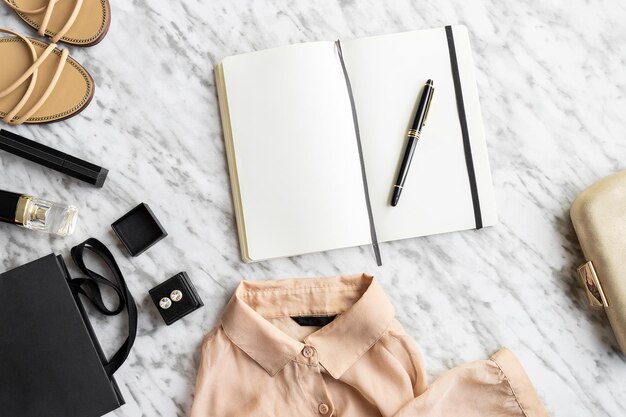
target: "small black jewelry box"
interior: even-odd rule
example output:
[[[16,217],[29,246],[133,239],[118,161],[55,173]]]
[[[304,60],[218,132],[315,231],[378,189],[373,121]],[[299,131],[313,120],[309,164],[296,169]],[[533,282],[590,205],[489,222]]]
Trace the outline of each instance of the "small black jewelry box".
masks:
[[[167,233],[147,204],[141,203],[112,224],[111,226],[115,233],[131,255],[135,257],[142,253],[162,239],[166,237]]]
[[[171,324],[192,312],[198,309],[204,305],[186,272],[181,272],[150,290],[149,293],[158,311],[167,325]]]

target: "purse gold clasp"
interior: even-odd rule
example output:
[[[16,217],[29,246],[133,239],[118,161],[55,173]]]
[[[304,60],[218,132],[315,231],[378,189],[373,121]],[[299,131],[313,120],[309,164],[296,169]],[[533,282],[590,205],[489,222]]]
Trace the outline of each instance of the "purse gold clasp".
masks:
[[[608,307],[608,303],[601,285],[592,262],[588,261],[577,269],[577,271],[582,282],[590,305],[595,308],[604,307]]]

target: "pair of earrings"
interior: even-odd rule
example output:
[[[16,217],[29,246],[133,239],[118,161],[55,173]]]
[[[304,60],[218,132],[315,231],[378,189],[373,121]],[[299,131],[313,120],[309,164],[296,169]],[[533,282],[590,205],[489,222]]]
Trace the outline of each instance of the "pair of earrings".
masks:
[[[172,301],[175,302],[179,302],[183,297],[183,293],[179,290],[173,290],[170,295],[169,297],[164,297],[160,300],[159,305],[163,310],[169,309],[172,305]]]

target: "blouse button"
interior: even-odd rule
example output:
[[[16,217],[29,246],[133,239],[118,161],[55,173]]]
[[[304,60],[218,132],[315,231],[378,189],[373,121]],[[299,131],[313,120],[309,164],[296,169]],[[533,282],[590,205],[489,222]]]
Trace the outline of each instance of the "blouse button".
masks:
[[[326,415],[330,410],[328,405],[324,403],[321,403],[318,408],[319,413],[323,415]]]
[[[313,348],[309,346],[305,346],[302,351],[303,356],[306,358],[311,358],[314,354],[314,350]]]

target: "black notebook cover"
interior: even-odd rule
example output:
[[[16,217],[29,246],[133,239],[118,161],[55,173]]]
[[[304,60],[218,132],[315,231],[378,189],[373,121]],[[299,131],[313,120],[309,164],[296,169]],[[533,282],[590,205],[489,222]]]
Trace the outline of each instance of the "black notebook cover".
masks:
[[[0,306],[0,415],[15,417],[99,417],[121,406],[124,401],[113,378],[109,378],[102,365],[104,355],[94,335],[81,303],[76,300],[68,284],[68,274],[62,259],[52,254],[0,275],[0,293],[3,297]]]

